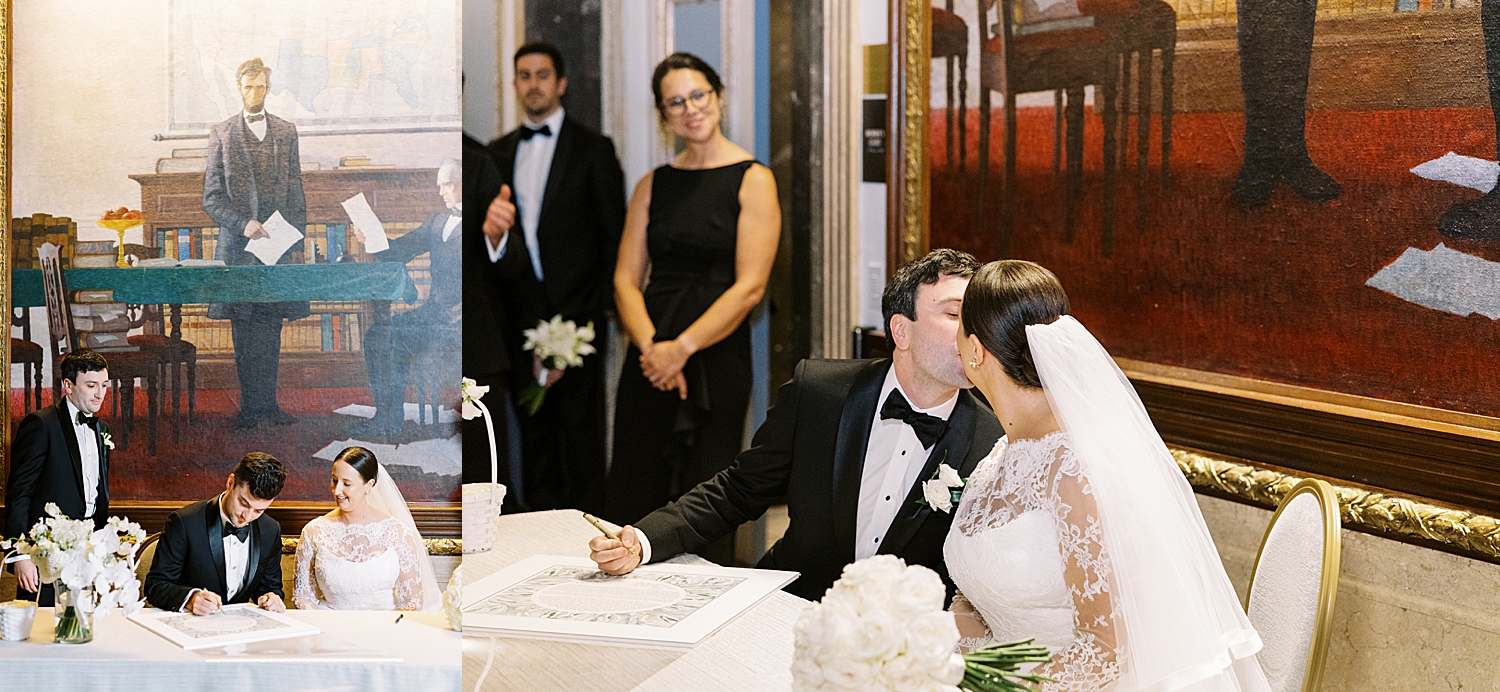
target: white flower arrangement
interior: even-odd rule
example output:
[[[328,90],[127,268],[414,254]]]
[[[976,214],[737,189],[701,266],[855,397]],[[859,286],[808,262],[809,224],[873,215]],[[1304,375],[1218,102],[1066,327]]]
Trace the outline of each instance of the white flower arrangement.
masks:
[[[519,400],[527,409],[529,415],[534,415],[541,407],[545,398],[548,370],[564,370],[569,367],[579,367],[583,365],[583,356],[597,352],[592,343],[596,336],[592,321],[583,327],[579,327],[571,320],[564,321],[561,315],[556,315],[551,320],[539,322],[535,328],[522,331],[525,338],[523,349],[532,352],[542,360],[543,368],[537,382],[520,393]]]
[[[123,607],[127,615],[133,615],[143,607],[139,582],[136,578],[137,553],[146,535],[138,524],[115,517],[110,517],[103,528],[94,531],[91,520],[74,520],[62,515],[55,503],[44,506],[49,517],[39,521],[27,534],[12,540],[0,541],[0,549],[13,549],[15,553],[29,556],[39,571],[39,580],[44,583],[59,582],[70,591],[80,592],[83,597],[76,605],[81,611],[104,618],[115,607]]]
[[[846,566],[840,579],[796,621],[794,631],[793,689],[799,692],[830,690],[885,690],[955,692],[965,673],[964,659],[956,653],[959,634],[952,615],[943,610],[945,587],[936,573],[922,566],[908,566],[899,558],[889,555],[877,555]]]
[[[794,692],[818,692],[832,690],[859,690],[933,692],[1029,692],[1050,678],[1018,672],[1020,665],[1048,663],[1049,651],[1027,640],[982,648],[960,656],[958,652],[959,633],[952,613],[944,611],[945,586],[934,571],[918,565],[909,566],[893,555],[876,555],[846,566],[840,579],[826,592],[824,598],[804,611],[794,626],[795,651],[791,668]]]

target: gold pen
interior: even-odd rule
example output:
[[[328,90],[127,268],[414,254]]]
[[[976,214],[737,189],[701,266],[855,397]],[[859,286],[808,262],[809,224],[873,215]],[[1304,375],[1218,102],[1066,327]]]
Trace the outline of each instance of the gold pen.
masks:
[[[618,534],[606,527],[599,519],[588,513],[583,513],[583,517],[610,539],[622,542]],[[637,554],[633,546],[625,546],[630,555],[636,556]]]

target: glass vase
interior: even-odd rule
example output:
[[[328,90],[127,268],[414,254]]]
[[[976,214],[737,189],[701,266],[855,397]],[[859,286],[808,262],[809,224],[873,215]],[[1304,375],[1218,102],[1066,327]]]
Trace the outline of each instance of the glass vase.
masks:
[[[59,643],[82,644],[92,640],[94,623],[92,612],[86,612],[87,603],[92,602],[92,588],[70,589],[59,582],[54,585],[55,599],[55,606],[54,610],[56,622],[54,633],[54,641]]]

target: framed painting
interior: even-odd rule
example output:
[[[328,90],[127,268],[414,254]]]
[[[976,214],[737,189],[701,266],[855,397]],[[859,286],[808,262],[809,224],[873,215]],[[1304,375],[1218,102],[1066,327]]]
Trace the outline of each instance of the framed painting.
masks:
[[[273,509],[289,534],[333,506],[328,479],[333,456],[348,445],[373,450],[409,500],[424,534],[433,538],[458,537],[461,443],[457,431],[461,306],[455,236],[460,177],[460,12],[458,0],[258,0],[227,5],[209,0],[133,0],[91,4],[88,12],[49,3],[5,3],[5,217],[0,288],[11,324],[0,449],[5,455],[24,415],[59,402],[58,360],[69,349],[91,348],[108,359],[113,386],[101,412],[116,446],[109,456],[110,509],[154,528],[176,507],[215,495],[245,452],[270,452],[290,468],[286,486]],[[57,249],[61,271],[43,271],[38,253],[49,246]],[[0,482],[8,478],[9,459],[0,455]]]
[[[1473,2],[1329,0],[1301,5],[1174,0],[892,0],[889,243],[892,266],[932,247],[963,248],[985,261],[1008,257],[1035,261],[1056,272],[1069,292],[1074,313],[1120,361],[1169,445],[1291,474],[1327,477],[1347,487],[1470,517],[1500,516],[1500,316],[1500,198],[1496,144],[1499,77],[1485,68],[1500,64],[1500,23]],[[1414,520],[1392,532],[1427,541],[1433,532]],[[1242,488],[1239,498],[1263,504],[1274,500]]]

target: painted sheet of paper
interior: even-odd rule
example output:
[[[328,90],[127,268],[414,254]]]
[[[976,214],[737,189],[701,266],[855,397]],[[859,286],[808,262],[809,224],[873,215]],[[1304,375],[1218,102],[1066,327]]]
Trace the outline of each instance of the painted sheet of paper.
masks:
[[[352,223],[360,229],[364,236],[364,244],[366,252],[374,253],[386,250],[389,246],[388,238],[382,224],[370,206],[363,192],[341,202]]]
[[[318,628],[283,614],[273,613],[248,604],[226,605],[217,614],[204,616],[147,608],[128,618],[133,622],[188,650],[265,641],[320,633]]]
[[[1410,247],[1393,262],[1382,269],[1367,281],[1367,285],[1419,305],[1461,316],[1479,314],[1492,319],[1500,319],[1500,264],[1475,256],[1453,250],[1440,243],[1430,251]]]
[[[795,572],[662,563],[642,566],[627,575],[613,576],[600,572],[590,559],[543,555],[523,560],[464,587],[464,629],[506,636],[682,648],[694,646],[797,577]]]
[[[1423,163],[1409,170],[1413,173],[1427,179],[1448,182],[1487,193],[1495,187],[1497,177],[1500,173],[1500,164],[1484,159],[1460,155],[1450,151],[1442,157]]]
[[[252,239],[246,243],[246,251],[256,256],[265,265],[275,265],[288,249],[301,242],[304,237],[302,233],[283,218],[278,210],[262,225],[269,237]]]

